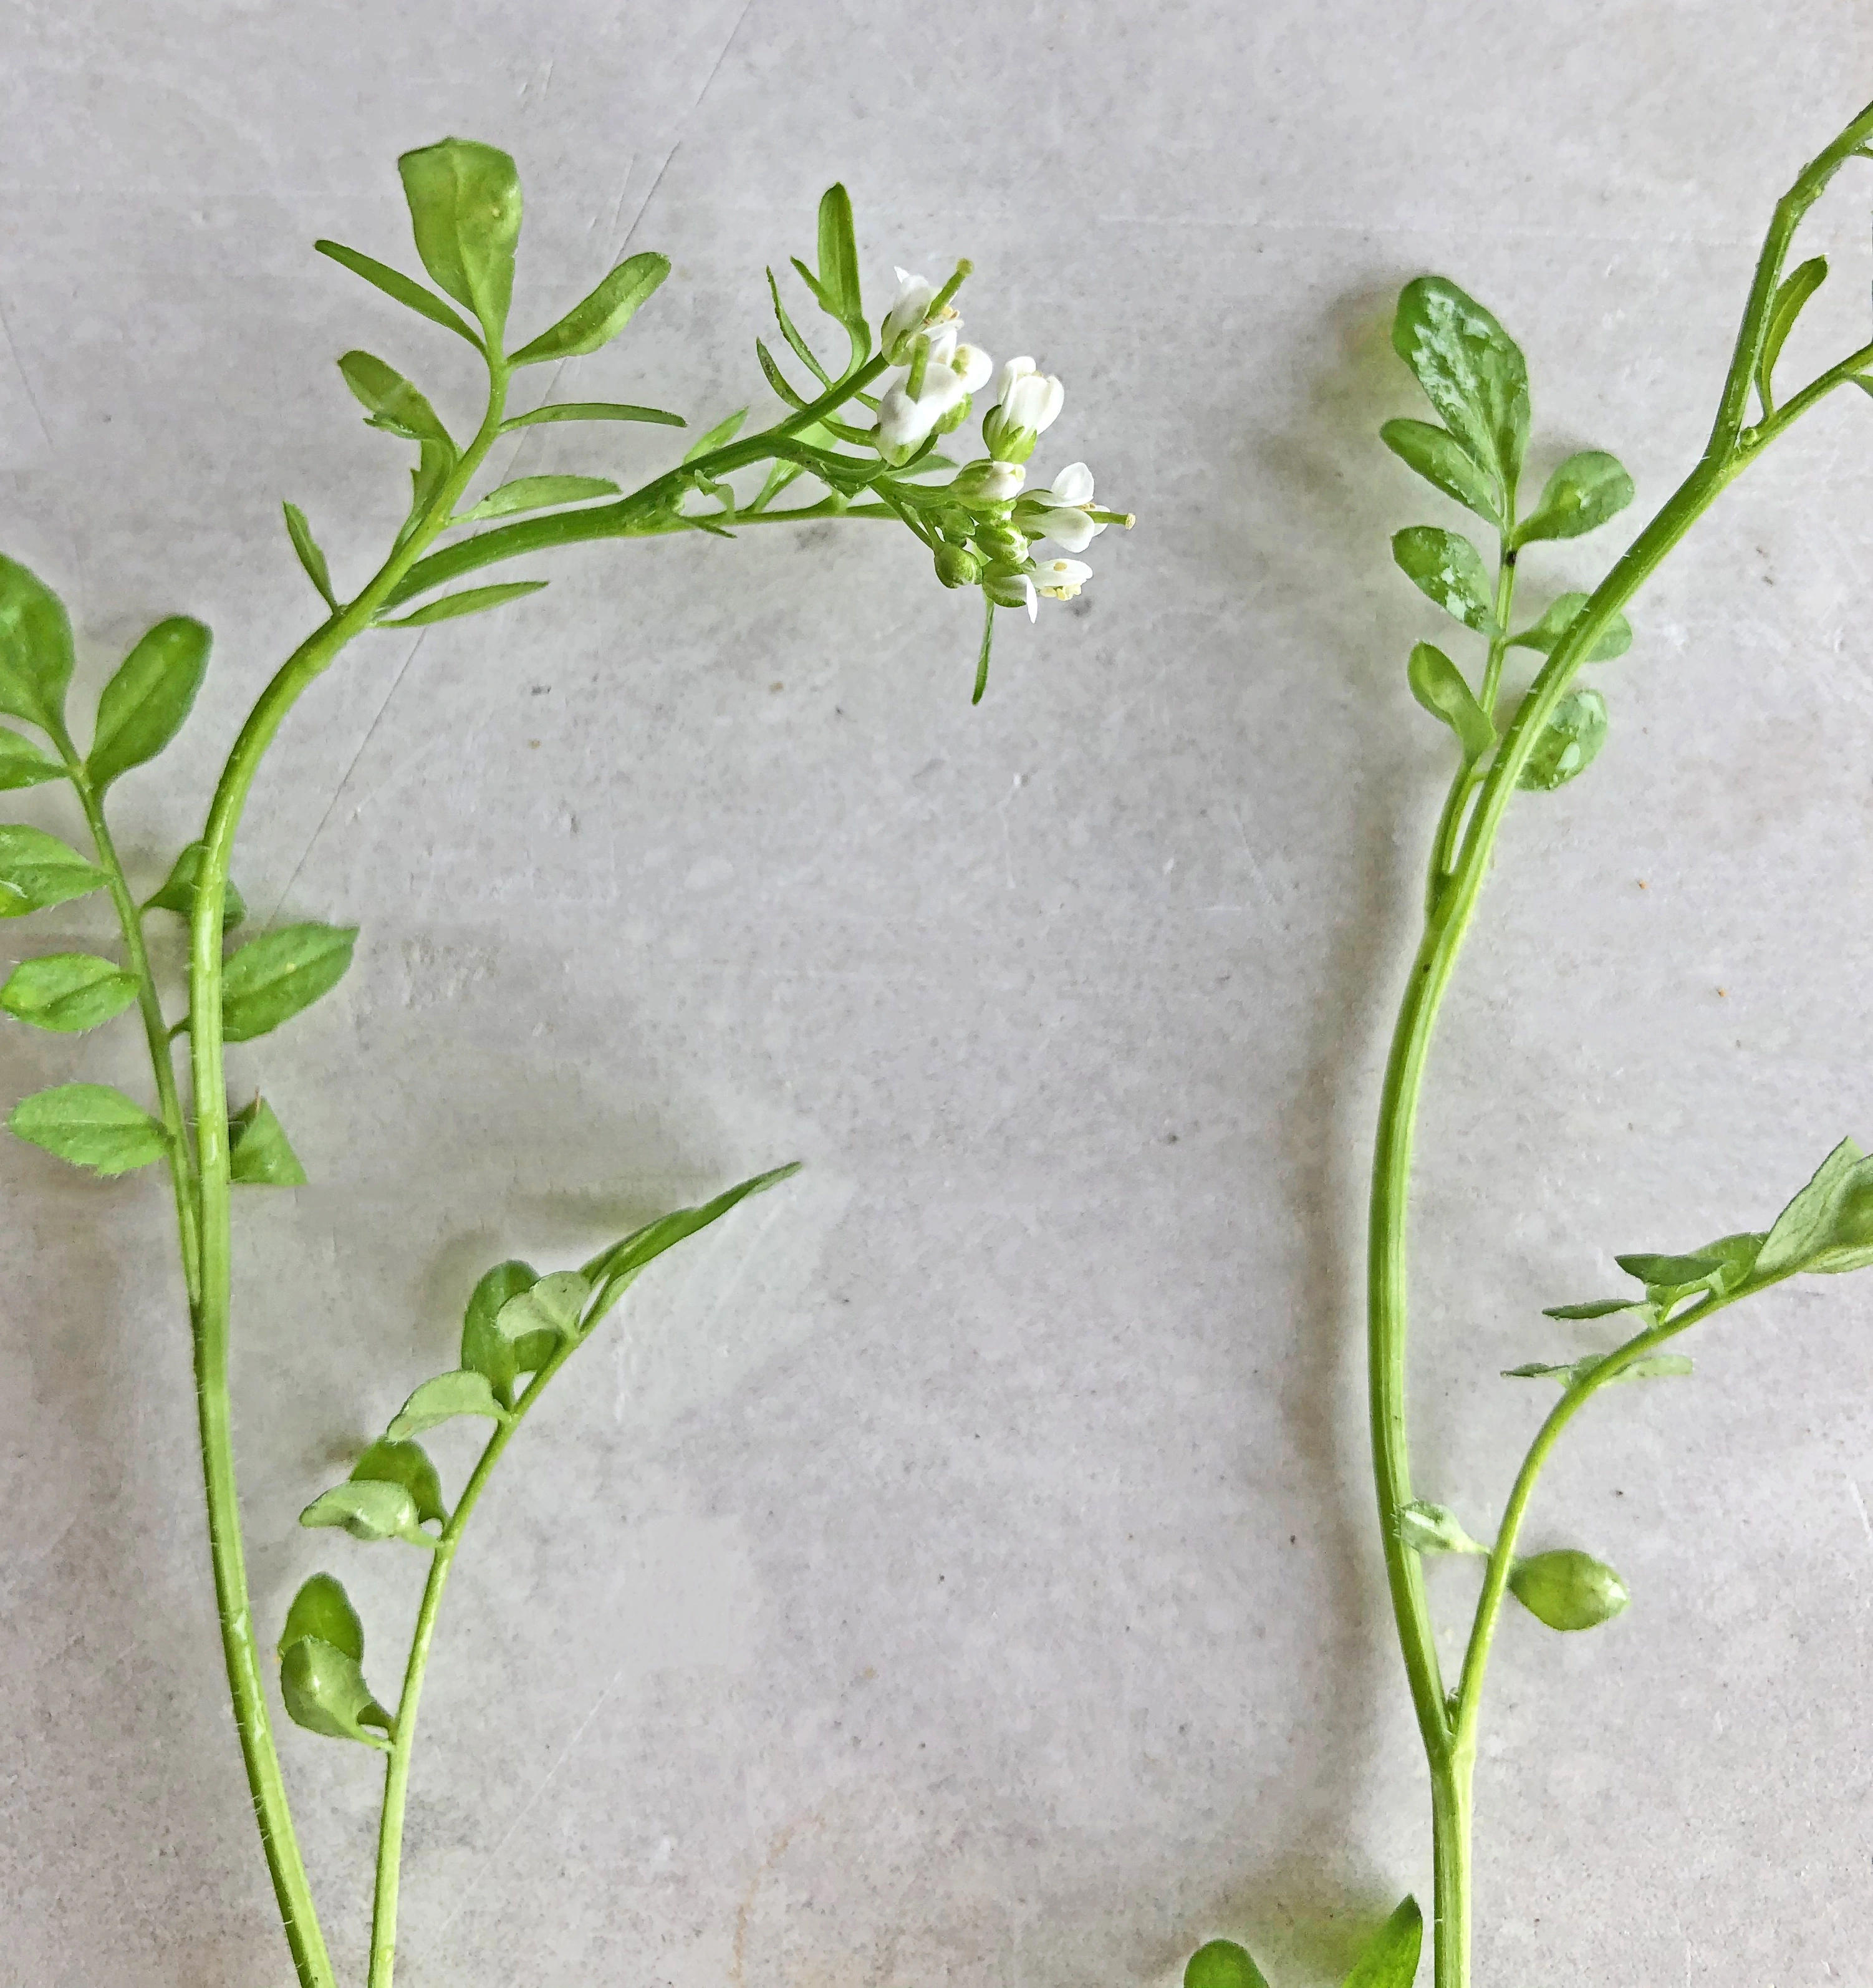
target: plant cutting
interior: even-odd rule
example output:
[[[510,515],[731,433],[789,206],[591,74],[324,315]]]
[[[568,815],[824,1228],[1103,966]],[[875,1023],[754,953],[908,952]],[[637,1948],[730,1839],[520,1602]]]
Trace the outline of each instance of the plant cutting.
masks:
[[[1422,1495],[1411,1471],[1406,1387],[1407,1232],[1414,1132],[1435,1023],[1480,898],[1506,810],[1526,795],[1539,798],[1587,773],[1608,735],[1609,699],[1584,672],[1615,661],[1633,644],[1625,607],[1719,495],[1817,405],[1842,387],[1873,393],[1873,342],[1787,390],[1778,367],[1790,330],[1828,273],[1821,255],[1788,266],[1802,219],[1844,165],[1873,157],[1873,107],[1868,107],[1804,167],[1776,206],[1756,266],[1708,443],[1693,468],[1590,593],[1554,590],[1531,612],[1520,592],[1546,549],[1604,527],[1633,500],[1634,485],[1615,457],[1596,449],[1570,455],[1526,502],[1521,480],[1531,423],[1524,356],[1492,313],[1445,277],[1417,279],[1400,296],[1391,341],[1438,418],[1388,421],[1381,439],[1412,470],[1479,521],[1494,548],[1490,562],[1469,536],[1438,523],[1408,526],[1391,542],[1395,564],[1428,599],[1468,632],[1477,658],[1467,668],[1429,641],[1412,649],[1406,671],[1413,696],[1450,732],[1456,760],[1426,864],[1422,935],[1411,965],[1384,1078],[1371,1182],[1368,1273],[1368,1391],[1379,1525],[1393,1615],[1430,1781],[1435,1988],[1467,1988],[1471,1980],[1472,1779],[1490,1662],[1506,1613],[1566,1634],[1596,1629],[1626,1609],[1628,1590],[1611,1566],[1584,1547],[1523,1554],[1522,1531],[1546,1464],[1568,1428],[1606,1387],[1689,1374],[1679,1341],[1716,1316],[1795,1275],[1841,1273],[1873,1264],[1873,1160],[1844,1138],[1763,1229],[1617,1256],[1627,1289],[1546,1308],[1547,1318],[1589,1327],[1602,1341],[1590,1350],[1555,1350],[1510,1371],[1509,1378],[1560,1390],[1537,1428],[1494,1525]],[[1459,1668],[1446,1677],[1440,1663],[1424,1561],[1439,1555],[1474,1556],[1483,1573]],[[1423,1927],[1416,1901],[1406,1898],[1347,1977],[1347,1988],[1410,1988],[1419,1967]],[[1241,1944],[1219,1939],[1199,1949],[1186,1969],[1187,1988],[1266,1988],[1260,1970]],[[1540,659],[1531,674],[1514,670],[1523,652]]]
[[[209,663],[209,631],[184,615],[157,621],[106,683],[83,748],[66,708],[76,654],[66,610],[42,579],[0,559],[0,711],[39,735],[0,726],[0,789],[63,789],[89,854],[35,824],[0,825],[0,918],[21,918],[102,892],[116,915],[115,953],[59,952],[22,959],[0,987],[0,1009],[25,1026],[73,1034],[134,1017],[149,1050],[152,1093],[144,1102],[100,1083],[69,1082],[19,1100],[8,1122],[20,1138],[100,1177],[160,1167],[171,1188],[194,1354],[209,1550],[234,1719],[286,1938],[301,1988],[336,1988],[333,1969],[296,1838],[271,1704],[309,1733],[382,1754],[383,1790],[368,1966],[370,1988],[392,1982],[404,1830],[424,1681],[453,1564],[485,1485],[546,1390],[654,1260],[794,1171],[783,1165],[597,1246],[576,1268],[499,1263],[467,1292],[457,1364],[418,1383],[381,1435],[299,1516],[303,1526],[343,1532],[362,1550],[404,1554],[422,1595],[400,1686],[379,1692],[380,1659],[338,1574],[311,1572],[274,1635],[255,1625],[244,1560],[228,1384],[235,1297],[230,1243],[237,1188],[289,1189],[307,1178],[286,1129],[264,1095],[230,1104],[223,1048],[269,1036],[338,985],[350,963],[357,930],[307,919],[230,941],[247,911],[232,874],[238,831],[261,765],[295,705],[353,641],[505,608],[548,583],[535,574],[455,587],[467,576],[590,539],[637,540],[827,519],[894,523],[920,542],[945,587],[979,591],[984,607],[973,695],[985,690],[996,610],[1074,596],[1090,576],[1077,554],[1124,515],[1096,506],[1084,463],[1030,490],[1026,466],[1063,406],[1061,384],[1021,357],[1001,367],[958,337],[965,261],[938,283],[902,270],[875,337],[864,304],[850,201],[838,185],[820,204],[816,263],[793,268],[841,349],[829,360],[795,322],[771,269],[766,283],[786,363],[757,340],[758,362],[782,409],[769,424],[747,431],[745,407],[708,425],[674,465],[629,493],[603,475],[523,475],[478,489],[497,444],[543,424],[687,425],[681,415],[641,404],[553,400],[511,411],[515,388],[617,339],[669,274],[662,255],[631,255],[580,302],[530,336],[509,337],[522,198],[513,161],[492,147],[451,138],[398,161],[424,282],[356,248],[320,241],[319,252],[469,348],[484,381],[481,410],[465,441],[407,376],[367,351],[347,352],[338,367],[371,425],[414,453],[409,510],[380,564],[353,591],[336,578],[305,515],[286,504],[286,534],[322,606],[319,623],[264,686],[229,751],[198,838],[177,853],[165,877],[135,882],[112,836],[119,783],[154,759],[184,725]],[[464,1418],[487,1431],[478,1459],[452,1493],[422,1444],[428,1431]],[[187,921],[187,985],[169,989],[155,968],[147,928],[167,918]],[[958,467],[938,445],[961,432],[992,380],[977,456]]]

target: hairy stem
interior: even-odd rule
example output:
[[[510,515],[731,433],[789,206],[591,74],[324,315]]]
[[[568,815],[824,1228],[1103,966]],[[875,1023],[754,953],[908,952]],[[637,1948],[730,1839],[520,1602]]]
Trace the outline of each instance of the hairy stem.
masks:
[[[1383,1084],[1372,1175],[1368,1264],[1368,1375],[1375,1488],[1395,1625],[1432,1780],[1437,1873],[1435,1988],[1468,1988],[1470,1892],[1468,1865],[1469,1795],[1476,1723],[1461,1693],[1455,1712],[1445,1699],[1419,1557],[1401,1537],[1400,1514],[1412,1497],[1406,1410],[1406,1246],[1413,1137],[1431,1037],[1487,871],[1502,820],[1522,772],[1556,707],[1606,627],[1723,489],[1773,438],[1873,355],[1858,353],[1822,376],[1754,431],[1745,428],[1750,387],[1777,284],[1797,225],[1840,166],[1873,132],[1871,106],[1808,166],[1777,205],[1757,264],[1709,442],[1699,463],[1608,574],[1548,657],[1492,760],[1467,818],[1456,787],[1445,807],[1432,874],[1442,874],[1444,837],[1457,841],[1445,882],[1434,892],[1398,1019]],[[1508,1571],[1491,1562],[1496,1608]],[[1472,1647],[1479,1685],[1488,1634]]]

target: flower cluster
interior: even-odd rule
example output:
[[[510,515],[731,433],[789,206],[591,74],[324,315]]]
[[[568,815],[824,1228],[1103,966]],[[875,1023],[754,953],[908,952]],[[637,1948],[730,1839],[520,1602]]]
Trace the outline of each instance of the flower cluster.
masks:
[[[981,421],[985,455],[964,465],[948,486],[927,488],[918,520],[932,547],[938,575],[946,587],[980,586],[990,607],[1026,607],[1033,619],[1040,596],[1072,600],[1091,576],[1091,568],[1074,556],[1035,559],[1030,545],[1046,539],[1069,555],[1080,554],[1109,523],[1132,524],[1132,516],[1093,507],[1094,476],[1083,462],[1068,465],[1047,489],[1026,490],[1026,465],[1041,434],[1058,418],[1065,394],[1059,378],[1040,373],[1031,356],[1009,360],[996,375],[993,401]],[[961,320],[950,299],[968,269],[965,264],[941,290],[922,277],[898,269],[897,293],[881,328],[880,349],[900,375],[881,394],[872,441],[893,467],[912,465],[935,437],[958,430],[970,415],[973,394],[989,380],[993,362],[980,348],[960,342]]]

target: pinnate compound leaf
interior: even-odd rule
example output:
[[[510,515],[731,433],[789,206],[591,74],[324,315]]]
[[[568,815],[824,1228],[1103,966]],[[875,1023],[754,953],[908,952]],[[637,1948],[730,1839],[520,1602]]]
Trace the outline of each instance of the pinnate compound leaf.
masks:
[[[135,978],[106,958],[76,953],[49,955],[21,962],[0,989],[0,1008],[22,1022],[48,1030],[74,1033],[89,1030],[115,1017],[135,1001],[138,988]]]
[[[132,1171],[164,1157],[167,1141],[161,1124],[114,1087],[81,1083],[62,1086],[30,1095],[15,1105],[8,1122],[15,1135],[70,1163],[107,1177]]]
[[[281,1662],[281,1693],[289,1716],[302,1727],[326,1736],[357,1741],[383,1751],[395,1726],[390,1714],[377,1702],[365,1681],[358,1658],[319,1637],[306,1635],[286,1646]]]
[[[1367,1946],[1344,1980],[1342,1988],[1411,1988],[1418,1972],[1422,1942],[1422,1915],[1414,1897],[1408,1896],[1402,1901]]]
[[[329,607],[336,614],[339,607],[325,555],[317,544],[303,511],[290,502],[286,502],[282,506],[290,542],[304,571]]]
[[[313,248],[378,288],[383,292],[435,323],[454,331],[479,351],[484,350],[481,339],[450,306],[405,274],[358,251],[327,239],[319,239],[313,242]]]
[[[451,521],[460,524],[617,495],[620,486],[608,478],[573,475],[545,475],[516,479],[498,488]]]
[[[448,1421],[461,1416],[479,1416],[503,1422],[508,1412],[494,1395],[487,1375],[477,1371],[459,1369],[434,1377],[417,1388],[389,1425],[387,1434],[392,1440],[402,1441]]]
[[[539,1280],[537,1272],[529,1264],[512,1259],[488,1271],[476,1284],[465,1313],[461,1353],[461,1368],[483,1374],[503,1405],[509,1401],[512,1383],[519,1371],[534,1371],[549,1356],[557,1342],[556,1334],[546,1338],[544,1344],[529,1341],[523,1347],[506,1338],[496,1327],[502,1308]],[[519,1363],[524,1353],[532,1363],[524,1369]]]
[[[374,625],[383,628],[405,628],[424,626],[495,608],[512,600],[543,590],[549,583],[543,581],[526,581],[493,584],[443,597],[397,620],[380,620]]]
[[[1628,1606],[1631,1596],[1622,1580],[1610,1566],[1578,1550],[1564,1549],[1540,1554],[1516,1562],[1509,1577],[1509,1587],[1517,1600],[1546,1625],[1559,1631],[1576,1632],[1599,1626],[1620,1614]]]
[[[636,312],[665,280],[671,268],[668,258],[659,253],[644,252],[632,255],[610,272],[593,291],[553,326],[509,357],[509,363],[516,367],[588,354],[602,348],[624,330]]]
[[[1264,1976],[1247,1950],[1233,1941],[1221,1939],[1211,1941],[1196,1950],[1187,1963],[1183,1977],[1184,1988],[1269,1988]]]
[[[69,617],[59,598],[23,565],[0,556],[0,712],[26,719],[45,730],[56,732],[63,722],[66,695],[75,664]]]
[[[1479,632],[1489,633],[1494,626],[1489,587],[1480,555],[1469,539],[1436,527],[1421,526],[1406,528],[1395,534],[1391,543],[1395,560],[1402,571],[1432,600],[1456,619]]]
[[[793,1162],[745,1180],[703,1205],[669,1213],[640,1228],[583,1266],[582,1274],[597,1292],[585,1320],[588,1332],[612,1307],[629,1283],[648,1263],[680,1242],[714,1222],[745,1198],[769,1188],[800,1171],[800,1162]]]
[[[248,942],[229,956],[223,972],[222,1033],[227,1042],[245,1042],[269,1033],[308,1007],[338,983],[350,965],[358,929],[308,922],[278,928]]]
[[[499,344],[511,303],[515,252],[522,222],[522,202],[518,174],[512,157],[491,146],[452,137],[401,156],[398,161],[419,256],[432,280],[447,294],[474,312],[492,347]]]
[[[745,407],[730,414],[708,431],[685,453],[682,462],[688,463],[732,441],[739,432],[749,411]]]
[[[410,440],[432,442],[446,448],[453,458],[455,444],[427,399],[412,384],[383,360],[367,352],[355,350],[343,354],[337,363],[346,383],[367,411],[367,424]]]
[[[187,920],[192,919],[197,895],[197,883],[205,851],[205,844],[198,841],[187,845],[177,857],[163,887],[145,902],[144,910],[165,909]],[[225,885],[222,923],[224,930],[231,930],[245,919],[245,902],[231,878]]]
[[[94,735],[86,768],[93,786],[101,791],[126,772],[153,759],[174,739],[190,713],[207,668],[212,639],[208,627],[188,617],[174,617],[157,624],[139,641],[101,693]]]
[[[1557,704],[1520,772],[1518,784],[1526,790],[1552,792],[1587,769],[1604,743],[1608,721],[1605,700],[1597,691],[1590,688],[1571,691]]]
[[[394,1440],[386,1437],[370,1445],[353,1467],[350,1476],[354,1483],[377,1482],[400,1486],[409,1493],[418,1521],[446,1523],[448,1514],[442,1499],[440,1478],[434,1464],[418,1442]]]
[[[508,418],[502,424],[502,431],[536,424],[579,421],[644,422],[680,428],[688,425],[684,417],[668,411],[638,404],[607,402],[580,402],[548,404],[521,414]]]
[[[1544,487],[1534,512],[1518,526],[1514,537],[1518,546],[1539,540],[1560,539],[1581,536],[1598,528],[1631,502],[1635,492],[1630,475],[1614,457],[1601,451],[1585,451],[1570,457],[1556,469]]]
[[[1827,276],[1827,259],[1818,255],[1804,262],[1779,285],[1770,306],[1759,353],[1756,377],[1764,413],[1773,407],[1772,375],[1782,348],[1799,315]]]
[[[436,1541],[418,1525],[415,1503],[410,1490],[401,1483],[368,1480],[347,1483],[324,1491],[299,1514],[299,1524],[308,1528],[332,1527],[341,1529],[360,1540],[374,1543],[394,1537],[414,1544],[433,1547]]]
[[[1411,468],[1444,493],[1499,529],[1502,522],[1497,496],[1489,473],[1481,468],[1449,431],[1431,423],[1397,418],[1381,425],[1381,440]]]
[[[1442,651],[1430,644],[1419,643],[1412,651],[1408,665],[1408,681],[1415,699],[1428,711],[1446,723],[1456,735],[1467,761],[1473,762],[1494,746],[1496,736],[1493,725],[1482,709],[1456,664]]]
[[[318,1638],[361,1663],[364,1645],[363,1625],[340,1582],[327,1573],[315,1574],[303,1584],[290,1605],[278,1647],[282,1655],[293,1643],[309,1636]]]
[[[5,728],[0,728],[0,792],[26,788],[66,776],[66,769],[19,734]]]
[[[1414,1501],[1404,1506],[1399,1513],[1399,1534],[1404,1545],[1422,1554],[1486,1554],[1488,1550],[1471,1538],[1453,1511],[1443,1506],[1427,1501]]]
[[[271,1106],[262,1098],[255,1097],[252,1103],[229,1117],[231,1180],[237,1184],[292,1187],[306,1185],[307,1176]]]
[[[1401,293],[1392,330],[1393,348],[1408,366],[1446,426],[1476,462],[1495,474],[1504,490],[1513,492],[1520,475],[1530,420],[1526,362],[1520,350],[1490,313],[1447,279],[1429,276],[1413,280]]]
[[[56,837],[23,824],[0,824],[0,918],[21,916],[90,894],[105,886],[106,874]]]
[[[1873,1264],[1873,1165],[1853,1141],[1847,1138],[1832,1151],[1810,1182],[1781,1212],[1764,1240],[1753,1267],[1756,1279],[1765,1282],[1800,1273],[1841,1273]]]

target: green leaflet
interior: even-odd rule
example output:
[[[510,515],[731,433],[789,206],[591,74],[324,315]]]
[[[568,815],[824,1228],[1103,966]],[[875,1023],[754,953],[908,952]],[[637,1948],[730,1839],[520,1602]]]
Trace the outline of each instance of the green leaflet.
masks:
[[[1447,1507],[1426,1501],[1415,1501],[1402,1507],[1399,1514],[1399,1535],[1405,1546],[1422,1554],[1487,1554],[1489,1550],[1471,1538],[1455,1514]]]
[[[357,1658],[321,1638],[307,1635],[298,1638],[285,1648],[281,1664],[281,1695],[289,1716],[301,1726],[325,1736],[357,1741],[387,1751],[395,1721],[372,1696]]]
[[[682,459],[686,465],[733,440],[744,423],[749,410],[745,407],[730,414],[708,431],[685,453]]]
[[[501,1307],[495,1319],[495,1330],[511,1345],[532,1341],[536,1334],[549,1334],[554,1341],[576,1335],[581,1315],[592,1289],[584,1276],[566,1271],[542,1277],[508,1300]]]
[[[1544,1308],[1543,1315],[1559,1320],[1592,1320],[1625,1311],[1644,1309],[1646,1301],[1641,1298],[1600,1300]]]
[[[497,1321],[506,1303],[538,1282],[538,1273],[526,1263],[512,1259],[495,1266],[478,1280],[465,1310],[461,1348],[461,1367],[485,1375],[502,1406],[511,1405],[512,1387],[519,1373],[536,1371],[550,1357],[558,1343],[556,1333],[542,1332],[538,1337],[522,1341],[511,1341],[498,1329]]]
[[[448,1515],[442,1499],[440,1479],[434,1464],[420,1445],[412,1441],[395,1441],[386,1437],[371,1444],[350,1472],[353,1482],[379,1482],[401,1486],[410,1496],[418,1522],[446,1523]]]
[[[1552,791],[1578,776],[1591,765],[1604,744],[1608,725],[1605,700],[1596,689],[1572,691],[1557,704],[1520,773],[1518,786],[1531,791]]]
[[[409,1489],[401,1483],[368,1480],[347,1482],[323,1492],[300,1513],[299,1523],[307,1528],[333,1527],[341,1529],[362,1541],[374,1543],[392,1538],[433,1549],[437,1542],[418,1525],[415,1502]]]
[[[1764,416],[1773,409],[1773,372],[1781,350],[1800,312],[1825,279],[1828,267],[1824,257],[1817,256],[1804,262],[1779,285],[1768,313],[1755,376]]]
[[[455,444],[427,399],[413,384],[383,360],[367,352],[354,350],[343,355],[337,363],[347,385],[367,412],[367,424],[410,440],[432,442],[446,448],[453,458]]]
[[[0,1008],[22,1022],[49,1030],[71,1033],[89,1030],[113,1018],[137,1000],[137,982],[107,958],[68,952],[22,962],[0,989]]]
[[[55,735],[63,724],[66,693],[75,664],[69,620],[59,598],[24,566],[0,555],[0,712],[22,718]]]
[[[164,1157],[168,1148],[162,1125],[120,1092],[110,1087],[79,1083],[59,1087],[30,1095],[15,1106],[8,1121],[11,1130],[19,1137],[69,1162],[108,1178],[136,1169]]]
[[[456,525],[620,494],[620,485],[607,478],[570,475],[543,475],[517,479],[501,485],[451,521]]]
[[[1440,528],[1419,525],[1395,532],[1391,541],[1394,558],[1399,567],[1428,597],[1454,617],[1479,632],[1493,633],[1494,624],[1490,588],[1480,556],[1469,539]]]
[[[583,421],[646,422],[681,428],[687,425],[685,418],[665,410],[631,404],[603,402],[581,402],[549,404],[505,420],[502,424],[502,432],[531,425],[563,421]]]
[[[222,1035],[228,1043],[246,1041],[269,1033],[309,1006],[337,984],[350,966],[358,929],[309,922],[277,928],[248,942],[228,957],[222,978]]]
[[[1838,1144],[1809,1182],[1777,1218],[1752,1266],[1755,1279],[1763,1283],[1800,1273],[1841,1273],[1873,1264],[1873,1165],[1851,1138]]]
[[[794,1162],[749,1178],[702,1205],[672,1212],[641,1227],[583,1265],[581,1273],[597,1293],[583,1321],[587,1333],[609,1310],[639,1272],[651,1261],[682,1240],[713,1223],[744,1199],[764,1191],[799,1172],[800,1162]]]
[[[1448,725],[1456,735],[1467,761],[1473,762],[1495,745],[1496,735],[1493,725],[1482,709],[1458,667],[1443,651],[1427,643],[1415,644],[1408,662],[1408,681],[1415,699],[1428,711]]]
[[[7,728],[0,728],[0,792],[24,789],[66,776],[65,768],[20,735]]]
[[[842,183],[835,183],[823,194],[818,211],[816,248],[820,289],[834,316],[850,326],[864,323],[864,310],[853,215],[849,194]]]
[[[490,610],[543,589],[549,583],[528,581],[497,583],[445,596],[397,620],[380,620],[373,625],[380,628],[404,628],[427,626],[434,623]]]
[[[205,625],[189,617],[175,616],[157,624],[141,638],[106,685],[100,696],[96,729],[86,768],[91,783],[100,793],[123,774],[154,758],[174,739],[190,713],[207,668],[212,637]]]
[[[1198,1949],[1186,1964],[1183,1978],[1184,1988],[1269,1988],[1266,1979],[1249,1952],[1236,1942],[1217,1939]]]
[[[634,255],[614,268],[587,297],[553,325],[509,357],[509,364],[516,367],[590,353],[599,350],[624,330],[634,313],[665,280],[671,268],[668,258],[659,253],[645,252]]]
[[[1602,451],[1586,451],[1568,458],[1556,469],[1545,485],[1533,514],[1518,526],[1514,537],[1518,546],[1536,541],[1571,538],[1594,530],[1630,504],[1635,492],[1631,477],[1614,457]]]
[[[1408,1896],[1402,1901],[1364,1950],[1344,1980],[1342,1988],[1411,1988],[1418,1969],[1422,1942],[1422,1916],[1414,1897]]]
[[[144,904],[144,910],[161,909],[169,911],[187,920],[192,919],[197,893],[197,882],[206,845],[197,841],[187,845],[179,854],[164,884]],[[246,908],[244,899],[230,877],[225,886],[222,921],[224,930],[231,930],[245,919]]]
[[[1499,501],[1493,478],[1445,428],[1415,420],[1396,419],[1383,423],[1379,431],[1381,441],[1409,467],[1437,489],[1499,529],[1502,524]]]
[[[451,138],[401,156],[398,162],[418,253],[428,273],[441,289],[475,313],[491,348],[499,345],[511,302],[515,252],[522,223],[522,203],[518,173],[511,156],[484,144]]]
[[[494,1395],[486,1376],[478,1371],[458,1370],[436,1376],[418,1386],[389,1425],[387,1435],[399,1442],[449,1420],[462,1416],[478,1416],[504,1422],[508,1412]]]
[[[481,339],[449,305],[401,272],[356,250],[325,238],[313,242],[314,249],[357,275],[387,295],[431,321],[456,333],[480,352],[485,350]]]
[[[0,824],[0,918],[21,916],[83,896],[104,887],[106,874],[56,837],[23,824]]]
[[[324,554],[316,543],[303,512],[295,505],[286,502],[282,509],[289,540],[304,571],[329,607],[336,614],[339,606]]]
[[[786,340],[796,355],[820,383],[823,387],[830,388],[833,381],[790,317],[782,301],[773,269],[769,266],[765,272],[776,322]]]
[[[1526,363],[1523,354],[1491,313],[1447,279],[1427,276],[1408,284],[1401,294],[1392,329],[1393,348],[1410,367],[1444,424],[1475,460],[1496,476],[1504,492],[1513,492],[1520,475],[1530,421]]]
[[[1503,1378],[1551,1379],[1567,1389],[1601,1367],[1610,1355],[1587,1355],[1570,1363],[1550,1364],[1532,1362],[1503,1371]],[[1694,1372],[1694,1363],[1688,1356],[1660,1353],[1641,1357],[1630,1363],[1614,1377],[1614,1382],[1668,1378],[1688,1378]]]
[[[363,1654],[363,1625],[341,1584],[333,1576],[319,1572],[305,1581],[290,1605],[278,1647],[282,1654],[294,1642],[309,1636],[317,1637],[360,1662]]]
[[[1508,1587],[1519,1601],[1547,1626],[1560,1631],[1576,1632],[1599,1626],[1622,1612],[1630,1601],[1629,1591],[1614,1570],[1583,1551],[1567,1549],[1545,1552],[1516,1562],[1509,1577]]]
[[[230,1178],[236,1184],[291,1187],[305,1185],[307,1177],[270,1104],[257,1097],[252,1104],[230,1116]]]
[[[1589,597],[1580,592],[1566,592],[1557,597],[1536,623],[1509,637],[1507,646],[1530,648],[1549,654],[1587,604]],[[1633,631],[1625,615],[1615,613],[1583,660],[1587,662],[1609,661],[1624,654],[1631,647]]]

